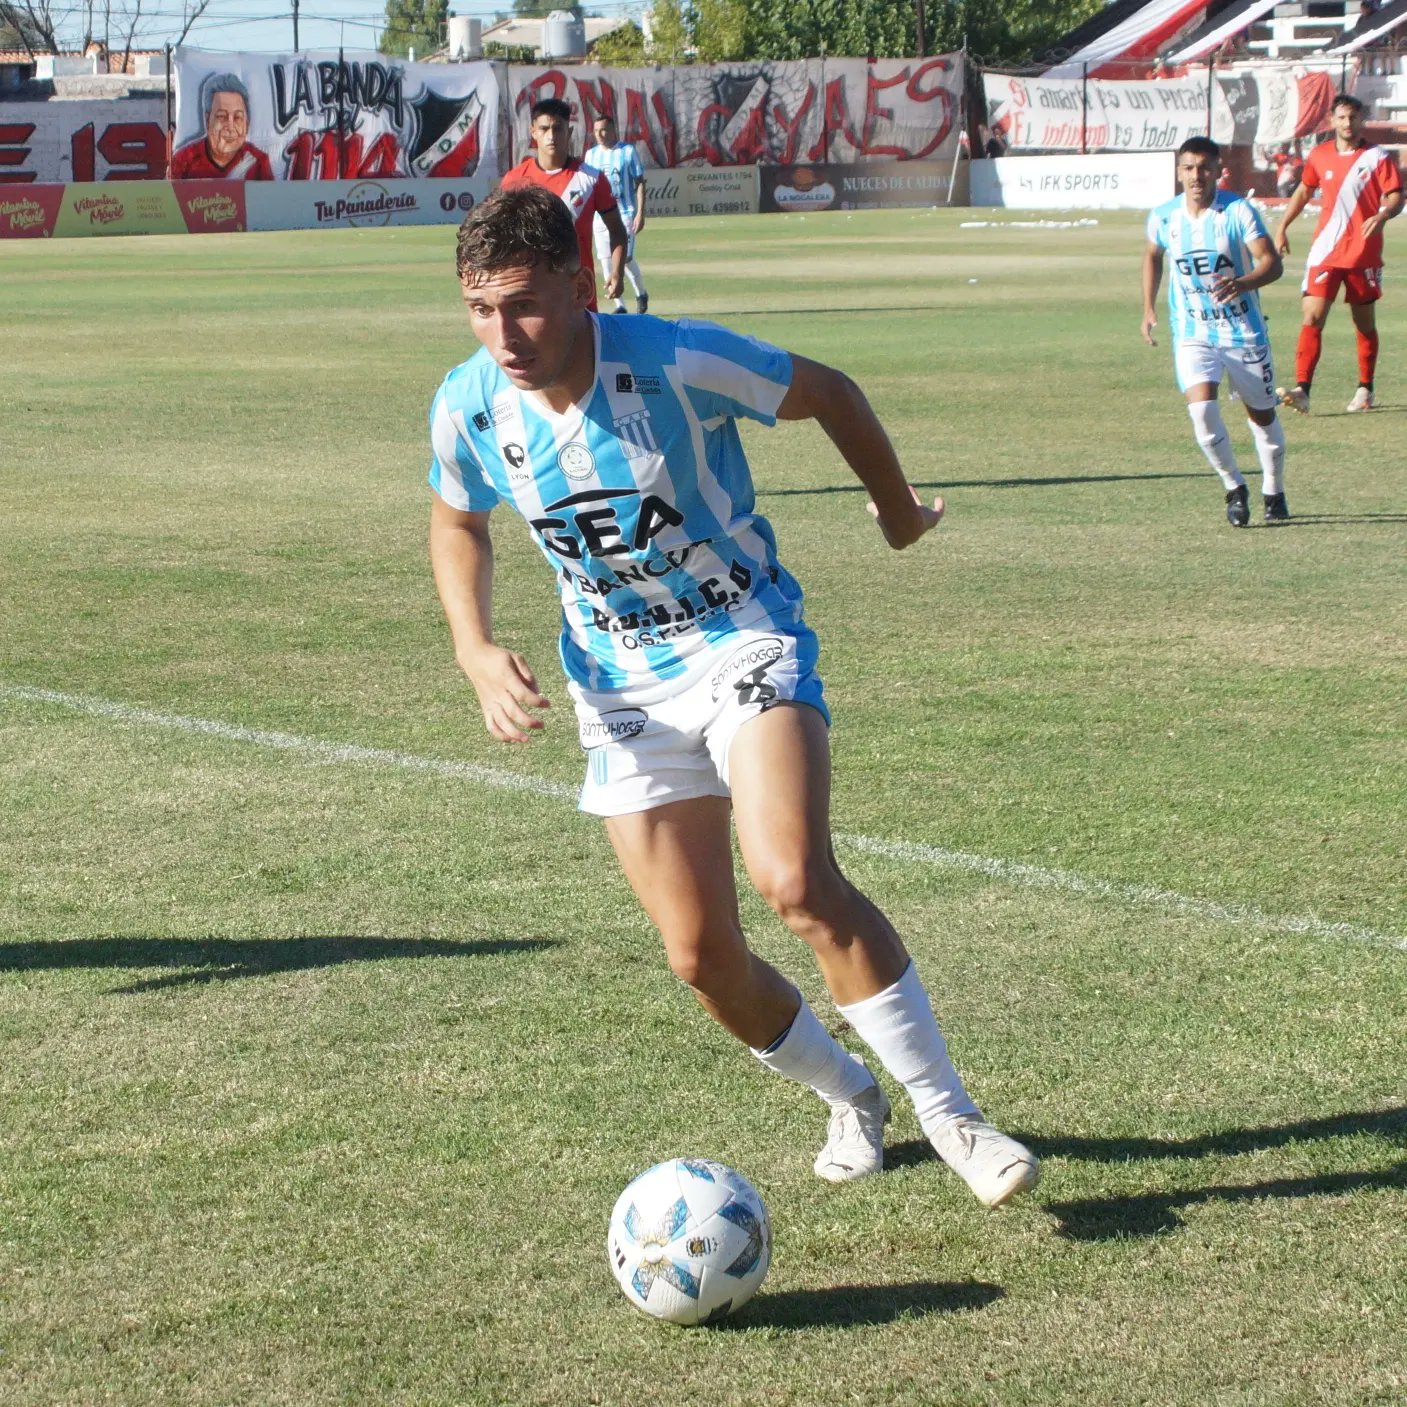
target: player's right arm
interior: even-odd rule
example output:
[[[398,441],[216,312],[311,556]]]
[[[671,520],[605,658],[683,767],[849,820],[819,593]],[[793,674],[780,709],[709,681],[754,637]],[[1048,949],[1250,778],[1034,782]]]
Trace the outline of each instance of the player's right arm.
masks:
[[[1157,326],[1156,299],[1162,279],[1164,256],[1162,246],[1150,240],[1146,244],[1142,270],[1143,318],[1141,328],[1143,339],[1150,345],[1157,345],[1153,334]]]
[[[1276,251],[1283,257],[1290,253],[1290,248],[1287,231],[1289,226],[1301,213],[1313,194],[1311,188],[1302,180],[1289,199],[1277,230],[1275,242]]]
[[[434,580],[450,629],[456,661],[476,691],[487,730],[494,738],[508,743],[529,741],[529,732],[542,729],[544,723],[527,710],[547,708],[550,701],[540,693],[534,673],[523,657],[496,644],[492,638],[491,617],[493,554],[487,511],[475,512],[457,509],[433,493],[429,543]]]

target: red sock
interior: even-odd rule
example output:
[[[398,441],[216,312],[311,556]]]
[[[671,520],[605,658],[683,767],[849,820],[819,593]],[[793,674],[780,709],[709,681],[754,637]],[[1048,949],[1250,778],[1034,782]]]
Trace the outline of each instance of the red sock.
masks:
[[[1357,329],[1357,342],[1360,383],[1368,387],[1372,387],[1379,344],[1379,339],[1376,330],[1369,334]]]
[[[1307,388],[1311,385],[1314,372],[1322,351],[1322,328],[1304,325],[1300,329],[1296,352],[1296,379],[1299,384]]]

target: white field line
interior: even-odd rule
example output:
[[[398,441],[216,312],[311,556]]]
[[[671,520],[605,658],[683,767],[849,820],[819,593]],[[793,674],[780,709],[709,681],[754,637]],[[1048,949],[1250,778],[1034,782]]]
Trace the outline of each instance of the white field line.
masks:
[[[1407,938],[1358,925],[1328,922],[1313,915],[1274,916],[1250,905],[1220,903],[1160,889],[1090,878],[1071,871],[1038,866],[917,843],[887,840],[858,834],[836,833],[838,846],[894,860],[981,874],[1016,887],[1046,889],[1094,899],[1162,910],[1176,915],[1260,928],[1271,932],[1364,943],[1407,951]],[[199,718],[159,712],[90,696],[0,683],[0,698],[55,705],[127,725],[175,730],[294,753],[323,763],[358,763],[416,771],[497,789],[521,791],[558,800],[575,800],[576,788],[549,780],[467,763],[439,760],[398,751],[327,742],[292,734],[254,729]]]

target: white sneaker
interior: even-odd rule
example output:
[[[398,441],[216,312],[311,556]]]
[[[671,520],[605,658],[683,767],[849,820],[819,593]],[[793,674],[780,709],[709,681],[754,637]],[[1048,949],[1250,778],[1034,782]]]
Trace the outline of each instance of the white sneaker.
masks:
[[[1309,393],[1301,387],[1297,385],[1292,387],[1281,387],[1276,389],[1276,396],[1281,404],[1301,414],[1308,414],[1310,409]]]
[[[1374,394],[1365,387],[1360,385],[1345,409],[1349,412],[1357,412],[1370,410],[1374,408],[1375,402]]]
[[[931,1136],[931,1141],[942,1160],[965,1181],[974,1194],[988,1207],[999,1207],[1015,1196],[1034,1187],[1040,1178],[1039,1161],[1031,1151],[1015,1140],[1001,1133],[978,1114],[957,1116],[941,1124]]]
[[[818,1176],[833,1183],[854,1180],[882,1171],[884,1158],[883,1145],[884,1128],[891,1115],[890,1103],[883,1089],[876,1083],[849,1102],[833,1105],[825,1145],[815,1159],[814,1170]]]

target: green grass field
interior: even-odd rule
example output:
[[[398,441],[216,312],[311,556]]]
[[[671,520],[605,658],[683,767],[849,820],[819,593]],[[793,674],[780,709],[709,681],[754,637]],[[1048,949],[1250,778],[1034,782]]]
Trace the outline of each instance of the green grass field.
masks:
[[[581,760],[555,661],[553,585],[518,523],[499,520],[497,633],[534,659],[557,707],[546,737],[521,750],[493,745],[453,664],[426,566],[425,409],[442,373],[472,349],[453,279],[451,229],[0,244],[0,639],[0,1403],[36,1404],[998,1404],[1002,1407],[1400,1404],[1407,1395],[1407,889],[1403,888],[1407,321],[1395,288],[1382,305],[1381,411],[1343,416],[1356,376],[1346,310],[1332,314],[1311,417],[1288,423],[1290,525],[1233,532],[1172,383],[1169,350],[1138,339],[1141,219],[1109,214],[1083,229],[962,228],[985,212],[903,212],[652,223],[641,246],[656,312],[707,316],[847,369],[871,392],[917,484],[950,503],[941,532],[902,556],[884,548],[858,489],[814,426],[746,431],[763,506],[806,590],[833,710],[839,858],[895,920],[918,958],[958,1061],[990,1114],[1044,1155],[1046,1179],[1026,1204],[987,1214],[929,1154],[910,1111],[896,1112],[885,1176],[840,1189],[811,1176],[824,1108],[768,1074],[706,1020],[670,974],[594,823],[572,809]],[[613,1288],[603,1250],[616,1193],[648,1163],[684,1153],[740,1167],[768,1199],[777,1247],[763,1291],[724,1329],[675,1331],[638,1317]],[[803,948],[749,898],[754,941],[835,1021]],[[1295,274],[1267,293],[1282,380],[1293,370]],[[1259,505],[1243,418],[1227,415]]]

